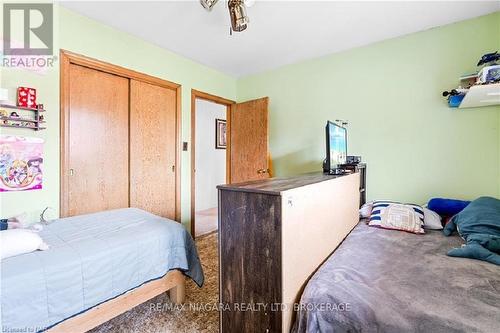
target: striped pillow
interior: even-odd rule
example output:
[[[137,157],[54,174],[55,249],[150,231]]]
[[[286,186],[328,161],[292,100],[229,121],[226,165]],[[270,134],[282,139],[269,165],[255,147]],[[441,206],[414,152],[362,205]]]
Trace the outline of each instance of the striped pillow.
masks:
[[[419,234],[425,233],[423,228],[424,224],[424,211],[421,206],[413,204],[406,204],[390,201],[375,201],[373,204],[373,209],[369,221],[369,225],[372,226],[386,229],[399,230]]]

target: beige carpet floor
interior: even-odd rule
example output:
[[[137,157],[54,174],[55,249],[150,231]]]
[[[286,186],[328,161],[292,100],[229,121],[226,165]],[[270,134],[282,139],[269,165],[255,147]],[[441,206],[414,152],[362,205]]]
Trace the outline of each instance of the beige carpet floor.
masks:
[[[204,210],[195,212],[195,233],[196,237],[208,234],[217,230],[218,226],[218,209],[217,207],[211,208]]]
[[[95,333],[124,332],[160,332],[165,333],[176,332],[218,332],[218,313],[214,307],[218,300],[218,266],[217,243],[217,234],[213,233],[199,238],[196,242],[205,275],[205,284],[201,289],[189,279],[186,285],[186,302],[182,308],[171,309],[172,304],[166,294],[160,295],[99,326],[90,332]]]

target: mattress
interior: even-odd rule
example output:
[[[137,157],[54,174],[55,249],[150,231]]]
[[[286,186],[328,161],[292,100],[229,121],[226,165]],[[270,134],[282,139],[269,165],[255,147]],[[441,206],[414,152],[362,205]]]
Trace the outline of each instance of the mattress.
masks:
[[[2,331],[7,332],[19,331],[34,332],[46,329],[66,319],[83,312],[103,302],[116,297],[145,283],[162,277],[170,270],[179,269],[187,276],[193,279],[200,287],[203,283],[204,276],[193,240],[181,224],[154,215],[138,209],[128,208],[56,220],[46,226],[39,234],[50,247],[48,251],[38,251],[5,259],[1,262],[1,309]]]
[[[339,247],[312,277],[306,286],[301,298],[294,327],[295,332],[492,332],[497,332],[500,325],[500,268],[493,264],[471,259],[447,257],[446,252],[453,247],[458,247],[464,242],[458,237],[444,237],[440,231],[429,231],[422,235],[369,227],[361,221]]]

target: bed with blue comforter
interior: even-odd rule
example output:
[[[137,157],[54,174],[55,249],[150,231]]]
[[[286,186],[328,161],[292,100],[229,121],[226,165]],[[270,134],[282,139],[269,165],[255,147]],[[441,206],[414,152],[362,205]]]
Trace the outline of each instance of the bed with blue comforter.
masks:
[[[56,220],[46,226],[39,234],[50,247],[49,251],[38,251],[5,259],[1,262],[1,309],[2,331],[41,331],[148,282],[162,277],[171,270],[178,269],[201,286],[204,279],[203,272],[193,240],[187,231],[179,223],[133,208],[127,208]]]

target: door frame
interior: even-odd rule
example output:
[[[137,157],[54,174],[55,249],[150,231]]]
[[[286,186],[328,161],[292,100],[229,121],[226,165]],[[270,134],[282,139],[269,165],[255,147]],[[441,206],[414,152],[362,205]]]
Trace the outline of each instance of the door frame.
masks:
[[[60,214],[62,218],[68,216],[69,210],[69,186],[68,182],[69,162],[69,101],[69,73],[70,65],[73,64],[115,75],[148,83],[176,91],[176,134],[175,183],[175,220],[180,221],[180,186],[181,156],[181,85],[119,66],[65,50],[61,48],[60,53]],[[129,205],[130,203],[130,192],[129,194]]]
[[[195,175],[196,157],[195,153],[196,123],[196,99],[200,99],[222,105],[226,106],[226,178],[226,182],[230,183],[231,176],[230,163],[230,128],[231,111],[233,106],[236,102],[225,98],[203,92],[195,89],[191,89],[191,163],[191,227],[190,229],[192,237],[195,238]]]

